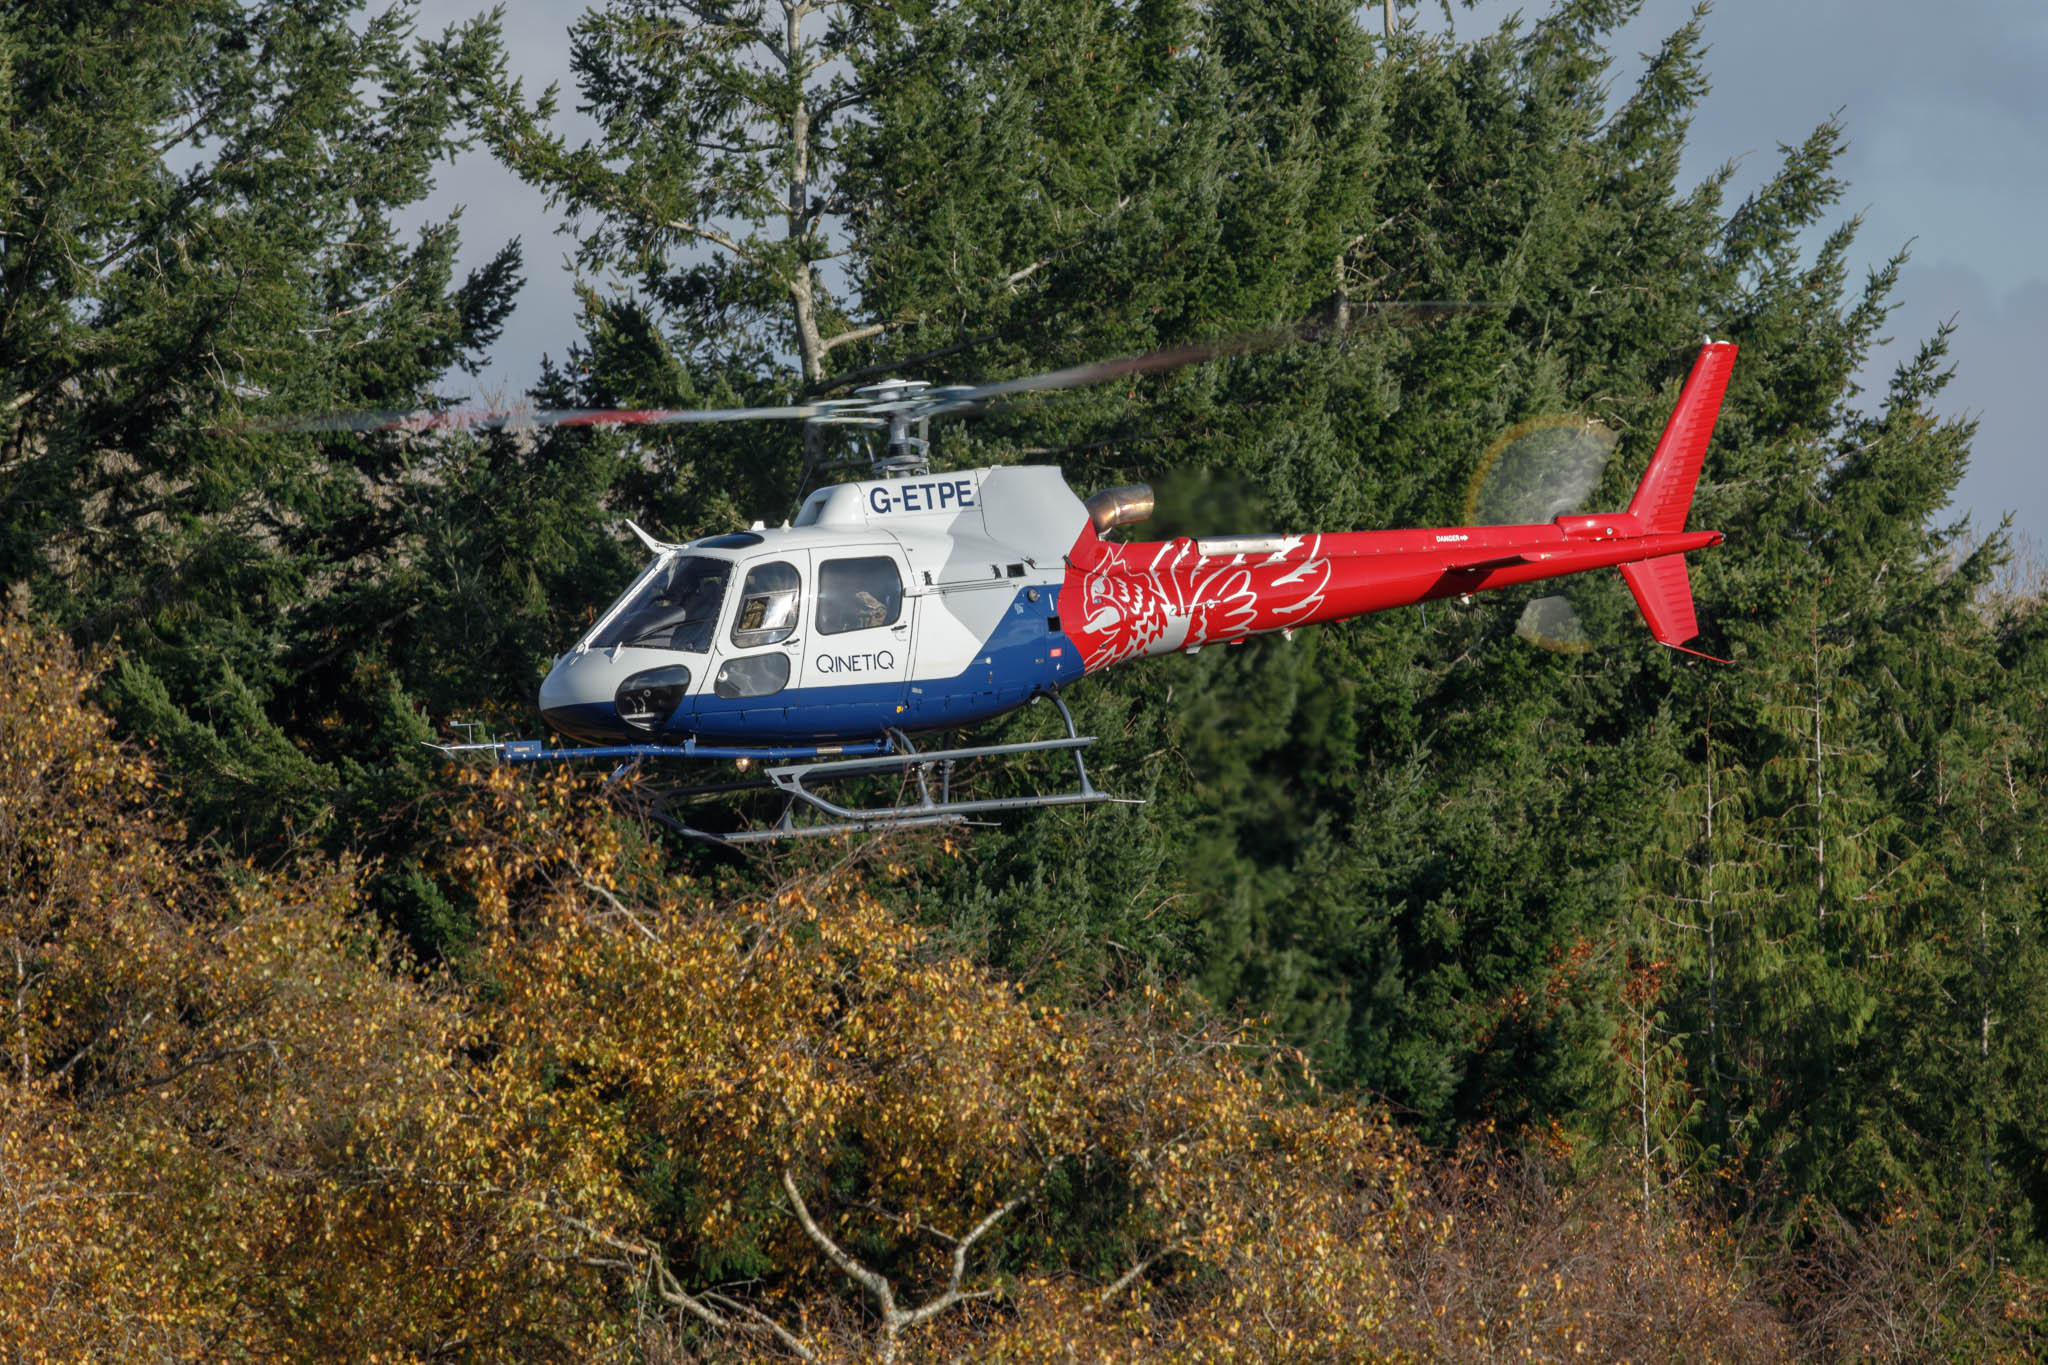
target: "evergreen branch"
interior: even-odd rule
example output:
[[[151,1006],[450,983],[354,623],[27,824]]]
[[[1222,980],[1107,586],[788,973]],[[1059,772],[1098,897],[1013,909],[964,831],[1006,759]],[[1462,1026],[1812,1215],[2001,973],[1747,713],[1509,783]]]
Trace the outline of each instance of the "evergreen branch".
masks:
[[[857,384],[865,380],[893,373],[967,350],[990,339],[986,336],[979,336],[929,351],[871,365],[820,380],[804,389],[805,396],[813,396]]]
[[[197,129],[216,117],[225,101],[225,94],[196,112],[185,125],[156,143],[152,151],[159,157],[187,140]]]
[[[668,230],[692,236],[723,248],[748,264],[757,264],[757,257],[732,236],[721,229],[701,225],[681,220],[669,220],[661,225]]]
[[[851,87],[813,107],[810,114],[814,121],[819,121],[843,109],[857,105],[869,99],[873,92],[871,87],[863,85]],[[806,69],[803,75],[808,76],[840,59],[836,56],[822,59]]]

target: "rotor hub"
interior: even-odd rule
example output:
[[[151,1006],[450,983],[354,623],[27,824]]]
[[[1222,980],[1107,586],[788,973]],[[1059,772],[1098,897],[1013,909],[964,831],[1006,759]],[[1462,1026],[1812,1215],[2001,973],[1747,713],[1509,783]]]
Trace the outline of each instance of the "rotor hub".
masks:
[[[812,420],[829,423],[846,423],[875,427],[886,425],[887,433],[882,449],[869,461],[875,478],[891,478],[922,475],[930,472],[930,446],[928,428],[931,404],[922,394],[932,386],[926,381],[892,378],[853,390],[863,405],[842,417],[836,414]]]

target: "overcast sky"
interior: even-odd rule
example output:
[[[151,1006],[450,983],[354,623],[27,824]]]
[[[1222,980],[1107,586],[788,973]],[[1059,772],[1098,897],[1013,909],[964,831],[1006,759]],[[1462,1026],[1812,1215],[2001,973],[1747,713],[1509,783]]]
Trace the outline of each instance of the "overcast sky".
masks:
[[[1721,0],[1705,21],[1711,90],[1697,111],[1682,172],[1689,185],[1730,159],[1740,164],[1728,208],[1767,177],[1779,161],[1778,144],[1797,142],[1840,109],[1851,145],[1837,169],[1849,187],[1831,222],[1862,213],[1858,268],[1873,266],[1910,241],[1912,255],[1894,295],[1893,344],[1869,368],[1866,385],[1879,395],[1895,364],[1947,317],[1959,323],[1951,354],[1957,373],[1938,410],[1979,419],[1972,466],[1957,503],[1982,530],[2010,511],[2027,541],[2048,544],[2048,479],[2026,405],[2048,376],[2048,277],[2036,224],[2048,209],[2048,5],[1979,0]],[[482,156],[471,156],[447,171],[428,209],[436,214],[464,204],[465,262],[479,265],[509,236],[525,241],[528,284],[477,392],[489,397],[514,396],[536,377],[541,354],[562,355],[576,328],[565,249],[541,198]],[[565,31],[574,8],[530,0],[507,0],[505,28],[512,68],[534,92],[556,80],[573,110]],[[1641,13],[1618,37],[1614,91],[1625,98],[1649,53],[1691,13],[1691,0],[1644,0]],[[1453,13],[1458,33],[1471,37],[1491,30],[1511,12],[1544,13],[1548,3],[1483,2]],[[420,27],[425,34],[485,9],[480,0],[423,0]],[[1405,7],[1406,21],[1442,30],[1441,6]],[[1373,0],[1360,12],[1376,30],[1381,6]]]

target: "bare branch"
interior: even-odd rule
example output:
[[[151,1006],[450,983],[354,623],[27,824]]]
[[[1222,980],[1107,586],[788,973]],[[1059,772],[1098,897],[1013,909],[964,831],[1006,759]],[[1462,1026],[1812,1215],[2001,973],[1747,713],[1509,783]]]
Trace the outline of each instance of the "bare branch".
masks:
[[[28,974],[20,940],[16,939],[12,945],[16,971],[17,989],[15,996],[21,1086],[25,1091],[30,1084],[32,1059],[27,1026],[28,1012],[27,1003],[29,984],[34,978]],[[93,1044],[89,1042],[62,1070],[67,1071]]]
[[[902,1315],[902,1325],[909,1326],[926,1320],[966,1299],[991,1297],[996,1292],[991,1290],[962,1292],[960,1287],[965,1275],[967,1255],[973,1244],[1006,1216],[1027,1202],[1027,1196],[1017,1196],[993,1211],[954,1245],[949,1286],[944,1293],[920,1307]]]
[[[1178,1244],[1173,1242],[1138,1261],[1115,1281],[1105,1288],[1098,1297],[1097,1309],[1105,1308],[1119,1293],[1132,1284],[1161,1259],[1176,1249]]]
[[[803,1230],[826,1254],[839,1269],[875,1295],[887,1323],[898,1315],[892,1286],[887,1278],[863,1265],[840,1247],[820,1226],[812,1216],[795,1183],[792,1172],[785,1166],[781,1174],[781,1183],[792,1204],[793,1210]]]
[[[268,1050],[274,1062],[281,1065],[283,1058],[277,1043],[269,1038],[259,1038],[246,1043],[222,1047],[195,1055],[162,1075],[124,1084],[100,1093],[94,1097],[97,1102],[105,1102],[128,1094],[149,1091],[171,1084],[188,1073],[234,1057]]]
[[[844,1273],[869,1290],[877,1300],[883,1323],[882,1361],[895,1359],[895,1340],[900,1330],[926,1321],[964,1301],[994,1297],[997,1289],[964,1291],[960,1288],[965,1277],[967,1257],[974,1243],[988,1233],[999,1221],[1029,1201],[1027,1196],[1017,1196],[993,1211],[954,1244],[948,1288],[916,1309],[898,1309],[890,1280],[862,1264],[845,1251],[816,1222],[802,1198],[788,1167],[782,1173],[782,1182],[802,1229]],[[932,1230],[944,1240],[953,1240]]]
[[[1050,263],[1050,258],[1041,258],[1027,266],[1011,273],[1005,277],[1005,284],[1013,288],[1024,282],[1039,270]]]
[[[658,936],[629,908],[613,893],[586,877],[581,879],[581,885],[601,897],[611,906],[613,915],[622,918],[636,929],[650,942],[660,942]]]
[[[802,1361],[815,1362],[817,1356],[798,1338],[758,1309],[718,1293],[694,1295],[684,1289],[671,1272],[657,1247],[621,1238],[585,1220],[566,1216],[565,1223],[591,1240],[630,1259],[625,1262],[609,1257],[582,1257],[584,1263],[608,1268],[645,1270],[662,1301],[687,1312],[715,1330],[771,1335]],[[713,1306],[714,1299],[727,1310],[724,1314]],[[742,1315],[737,1319],[726,1313]]]
[[[870,338],[879,335],[895,324],[886,322],[872,324],[858,328],[822,340],[822,351],[828,354],[838,347]]]
[[[804,1344],[780,1324],[752,1305],[733,1299],[725,1294],[711,1293],[704,1297],[717,1301],[731,1311],[743,1314],[761,1329],[772,1334],[803,1361],[813,1361],[817,1358]]]
[[[328,316],[335,319],[359,314],[382,305],[411,285],[414,277],[413,273],[408,272],[388,289],[353,307],[343,309]]]
[[[116,1026],[116,1017],[110,1006],[101,1028],[62,1065],[49,1075],[54,1080],[63,1078],[101,1043],[111,1036]],[[131,1030],[138,1032],[155,1018],[155,1010],[149,1010],[131,1026]]]

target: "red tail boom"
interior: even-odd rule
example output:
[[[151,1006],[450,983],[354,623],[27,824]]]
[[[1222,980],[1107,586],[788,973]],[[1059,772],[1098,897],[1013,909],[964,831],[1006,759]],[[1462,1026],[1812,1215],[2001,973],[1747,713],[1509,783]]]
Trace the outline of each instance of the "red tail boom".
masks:
[[[1088,524],[1069,553],[1059,607],[1091,673],[1127,658],[1193,649],[1259,634],[1608,567],[1620,568],[1655,639],[1680,650],[1699,633],[1684,554],[1720,543],[1720,532],[1683,530],[1738,348],[1710,341],[1703,347],[1629,507],[1621,513],[1562,516],[1541,524],[1118,543],[1100,540]]]

